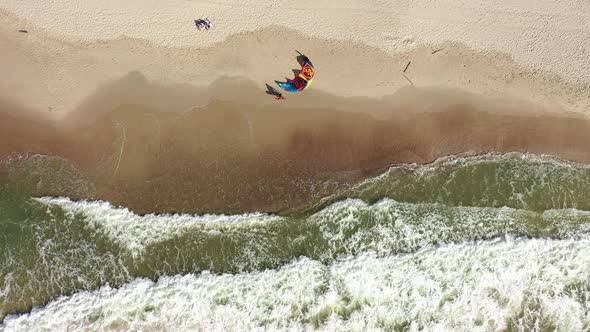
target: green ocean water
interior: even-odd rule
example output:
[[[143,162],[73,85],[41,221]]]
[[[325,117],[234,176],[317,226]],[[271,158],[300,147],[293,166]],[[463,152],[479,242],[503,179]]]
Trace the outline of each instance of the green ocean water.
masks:
[[[441,160],[429,166],[400,166],[292,215],[280,216],[257,213],[238,215],[136,215],[126,209],[97,201],[73,201],[67,198],[31,198],[13,177],[2,177],[0,187],[0,327],[8,331],[27,330],[317,330],[444,330],[565,331],[590,330],[590,167],[530,155],[510,154]]]

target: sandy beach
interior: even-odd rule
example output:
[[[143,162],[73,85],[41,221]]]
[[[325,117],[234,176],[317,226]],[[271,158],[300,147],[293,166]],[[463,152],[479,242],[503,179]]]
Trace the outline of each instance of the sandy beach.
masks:
[[[371,0],[289,1],[267,0],[1,0],[0,5],[0,205],[0,331],[586,331],[590,326],[590,5],[589,0]],[[266,89],[300,71],[297,50],[309,56],[316,74],[312,85],[279,101]],[[213,26],[199,30],[195,20],[209,18]]]
[[[0,7],[0,70],[6,78],[0,84],[0,103],[3,116],[0,153],[18,159],[40,153],[70,159],[97,191],[79,196],[105,199],[143,212],[156,211],[221,211],[231,197],[231,212],[256,210],[281,211],[299,203],[285,203],[288,196],[300,197],[300,202],[327,194],[400,163],[427,163],[446,155],[517,151],[551,155],[579,162],[590,162],[587,112],[590,108],[590,55],[587,38],[590,33],[590,7],[576,1],[522,3],[517,1],[485,2],[461,2],[343,1],[321,4],[305,1],[295,4],[249,0],[240,2],[134,1],[86,1],[82,3],[5,0]],[[317,75],[312,88],[279,102],[265,93],[266,85],[290,76],[297,66],[295,49],[308,54],[316,67]],[[204,17],[211,19],[215,26],[205,32],[197,29],[193,20]],[[179,183],[186,186],[173,202],[160,200]],[[202,198],[186,199],[195,187],[209,188]],[[248,199],[233,185],[237,178],[248,189]],[[313,192],[320,183],[330,183],[323,192]],[[45,187],[40,194],[64,193]],[[273,189],[255,194],[252,190],[263,187]]]

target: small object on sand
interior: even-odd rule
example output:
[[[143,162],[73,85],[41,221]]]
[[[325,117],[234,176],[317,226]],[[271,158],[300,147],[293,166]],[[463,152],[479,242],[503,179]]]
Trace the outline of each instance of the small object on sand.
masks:
[[[444,49],[445,48],[438,48],[440,49],[433,50],[431,54],[434,54]]]
[[[208,30],[208,29],[213,27],[213,25],[211,21],[207,18],[205,18],[205,29]]]
[[[26,30],[21,30],[23,29],[19,30],[18,31],[18,32],[23,33],[28,33],[28,31]]]
[[[212,22],[207,18],[203,19],[198,19],[194,20],[195,24],[199,30],[203,30],[203,29],[207,30],[213,26]]]
[[[412,61],[409,61],[406,66],[404,70],[403,69],[404,74],[410,65],[412,63],[410,62]]]

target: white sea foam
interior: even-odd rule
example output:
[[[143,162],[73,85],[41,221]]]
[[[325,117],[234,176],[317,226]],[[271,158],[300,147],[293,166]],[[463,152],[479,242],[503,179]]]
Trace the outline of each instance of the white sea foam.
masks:
[[[206,215],[198,216],[185,214],[167,215],[137,215],[125,208],[114,207],[105,202],[72,201],[66,198],[38,198],[41,203],[58,205],[73,219],[78,213],[91,225],[114,241],[128,248],[136,255],[147,245],[168,240],[187,233],[209,237],[226,236],[235,240],[247,238],[247,247],[241,248],[244,252],[256,247],[258,252],[266,252],[269,245],[291,240],[291,237],[281,238],[285,233],[277,233],[277,227],[288,227],[287,222],[297,222],[308,231],[294,230],[301,233],[299,240],[313,237],[313,232],[320,231],[322,240],[327,242],[329,249],[321,254],[322,259],[330,259],[335,254],[355,254],[368,251],[374,251],[381,255],[402,252],[412,252],[435,244],[460,242],[478,239],[487,239],[506,234],[569,237],[590,232],[590,213],[573,209],[563,210],[549,210],[542,214],[510,208],[456,207],[433,203],[416,204],[399,202],[389,199],[383,199],[372,205],[357,199],[348,199],[333,204],[303,220],[291,221],[287,218],[265,214],[221,215]],[[548,221],[556,228],[549,231],[539,231],[533,222]],[[280,226],[273,223],[285,223]]]
[[[176,331],[310,330],[315,326],[327,331],[407,328],[411,331],[481,331],[498,330],[510,327],[514,330],[532,331],[552,326],[561,331],[580,331],[588,328],[590,303],[590,238],[560,240],[516,239],[506,238],[492,241],[449,245],[412,254],[380,257],[367,253],[325,266],[315,261],[303,258],[279,269],[233,275],[215,275],[209,274],[163,277],[157,282],[139,279],[118,289],[107,287],[91,292],[82,292],[69,297],[63,297],[29,314],[6,317],[3,327],[8,331],[40,331],[122,330],[137,331],[157,330]]]
[[[130,249],[133,253],[137,254],[147,245],[169,239],[182,234],[192,228],[200,228],[206,231],[213,226],[217,231],[225,225],[244,226],[280,220],[280,217],[259,213],[236,215],[203,215],[199,216],[187,214],[149,214],[141,216],[134,213],[126,208],[115,207],[107,202],[95,201],[73,201],[67,198],[59,198],[44,197],[35,199],[39,202],[48,205],[57,205],[72,217],[80,213],[90,225],[105,233],[109,238]]]

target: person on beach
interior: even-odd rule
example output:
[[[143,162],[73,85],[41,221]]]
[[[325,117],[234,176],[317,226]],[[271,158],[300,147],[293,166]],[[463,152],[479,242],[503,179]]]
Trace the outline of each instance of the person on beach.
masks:
[[[281,94],[283,93],[278,93],[278,94],[275,98],[275,100],[282,100],[287,99]]]

